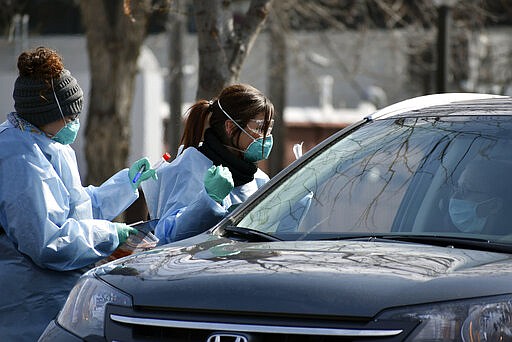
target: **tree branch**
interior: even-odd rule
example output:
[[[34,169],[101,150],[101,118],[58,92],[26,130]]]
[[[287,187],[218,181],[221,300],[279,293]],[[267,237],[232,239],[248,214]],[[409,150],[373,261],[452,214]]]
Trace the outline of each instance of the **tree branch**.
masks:
[[[254,42],[265,22],[270,10],[273,0],[252,0],[250,6],[245,15],[245,18],[242,25],[235,32],[235,42],[233,47],[231,59],[229,63],[229,70],[232,72],[234,80],[238,78],[243,62],[252,48]]]

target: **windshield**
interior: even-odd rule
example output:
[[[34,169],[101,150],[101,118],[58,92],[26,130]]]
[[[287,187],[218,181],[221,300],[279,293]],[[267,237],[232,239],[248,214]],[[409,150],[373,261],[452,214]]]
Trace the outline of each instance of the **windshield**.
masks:
[[[458,236],[483,238],[503,243],[512,241],[512,229],[509,217],[512,213],[512,179],[508,176],[512,167],[512,118],[507,116],[485,117],[454,116],[447,117],[386,119],[369,123],[343,137],[294,170],[290,176],[267,192],[238,222],[237,226],[257,230],[285,239],[307,239],[379,234]]]

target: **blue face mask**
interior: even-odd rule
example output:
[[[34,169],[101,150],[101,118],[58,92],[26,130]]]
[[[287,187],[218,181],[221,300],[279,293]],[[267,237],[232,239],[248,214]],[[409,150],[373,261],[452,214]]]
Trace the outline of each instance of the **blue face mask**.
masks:
[[[251,162],[255,162],[266,159],[268,158],[272,148],[273,144],[273,139],[272,135],[269,135],[264,138],[262,137],[256,139],[245,130],[234,120],[227,113],[222,107],[219,100],[217,100],[218,106],[227,117],[243,132],[249,137],[253,140],[249,145],[243,152],[244,160]]]
[[[273,144],[273,139],[272,134],[264,138],[263,137],[256,139],[251,137],[253,140],[244,152],[244,159],[250,162],[254,162],[268,158],[272,148]]]
[[[455,226],[462,232],[471,233],[477,233],[482,231],[487,221],[487,217],[478,217],[477,210],[478,206],[490,200],[486,200],[481,202],[477,202],[466,200],[451,198],[449,204],[449,211],[450,217]]]
[[[76,119],[68,123],[55,134],[51,139],[55,141],[65,145],[70,144],[74,142],[77,136],[78,132],[80,128],[80,123],[78,118],[76,118]]]

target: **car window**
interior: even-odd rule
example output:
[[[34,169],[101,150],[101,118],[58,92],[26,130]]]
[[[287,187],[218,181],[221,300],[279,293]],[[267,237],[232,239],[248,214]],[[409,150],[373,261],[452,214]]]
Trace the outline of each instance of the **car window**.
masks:
[[[292,172],[290,176],[265,193],[257,204],[243,216],[237,225],[277,235],[291,234],[305,240],[312,234],[391,233],[440,234],[473,234],[497,236],[503,240],[511,230],[508,226],[508,207],[510,192],[502,191],[498,194],[472,194],[458,181],[466,167],[483,180],[474,183],[489,182],[485,187],[479,186],[474,191],[489,192],[507,189],[512,183],[509,179],[489,179],[486,168],[512,170],[508,165],[512,159],[512,122],[509,116],[487,117],[456,117],[406,118],[383,120],[369,123],[341,138]],[[470,221],[466,218],[473,209],[478,219],[485,216],[486,229],[479,230],[472,226],[482,226],[483,219]],[[502,166],[492,166],[497,163]]]

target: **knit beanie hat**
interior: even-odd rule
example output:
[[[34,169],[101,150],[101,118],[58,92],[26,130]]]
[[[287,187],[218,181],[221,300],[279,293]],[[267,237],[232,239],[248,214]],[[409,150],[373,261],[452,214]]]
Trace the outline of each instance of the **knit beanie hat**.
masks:
[[[56,121],[62,118],[58,105],[55,100],[55,96],[53,93],[51,80],[37,79],[25,76],[19,76],[15,82],[13,94],[14,107],[19,116],[36,126],[40,126],[46,124]],[[83,101],[83,93],[77,81],[68,70],[64,69],[60,74],[58,78],[53,78],[53,87],[64,116],[76,115],[82,111]]]

